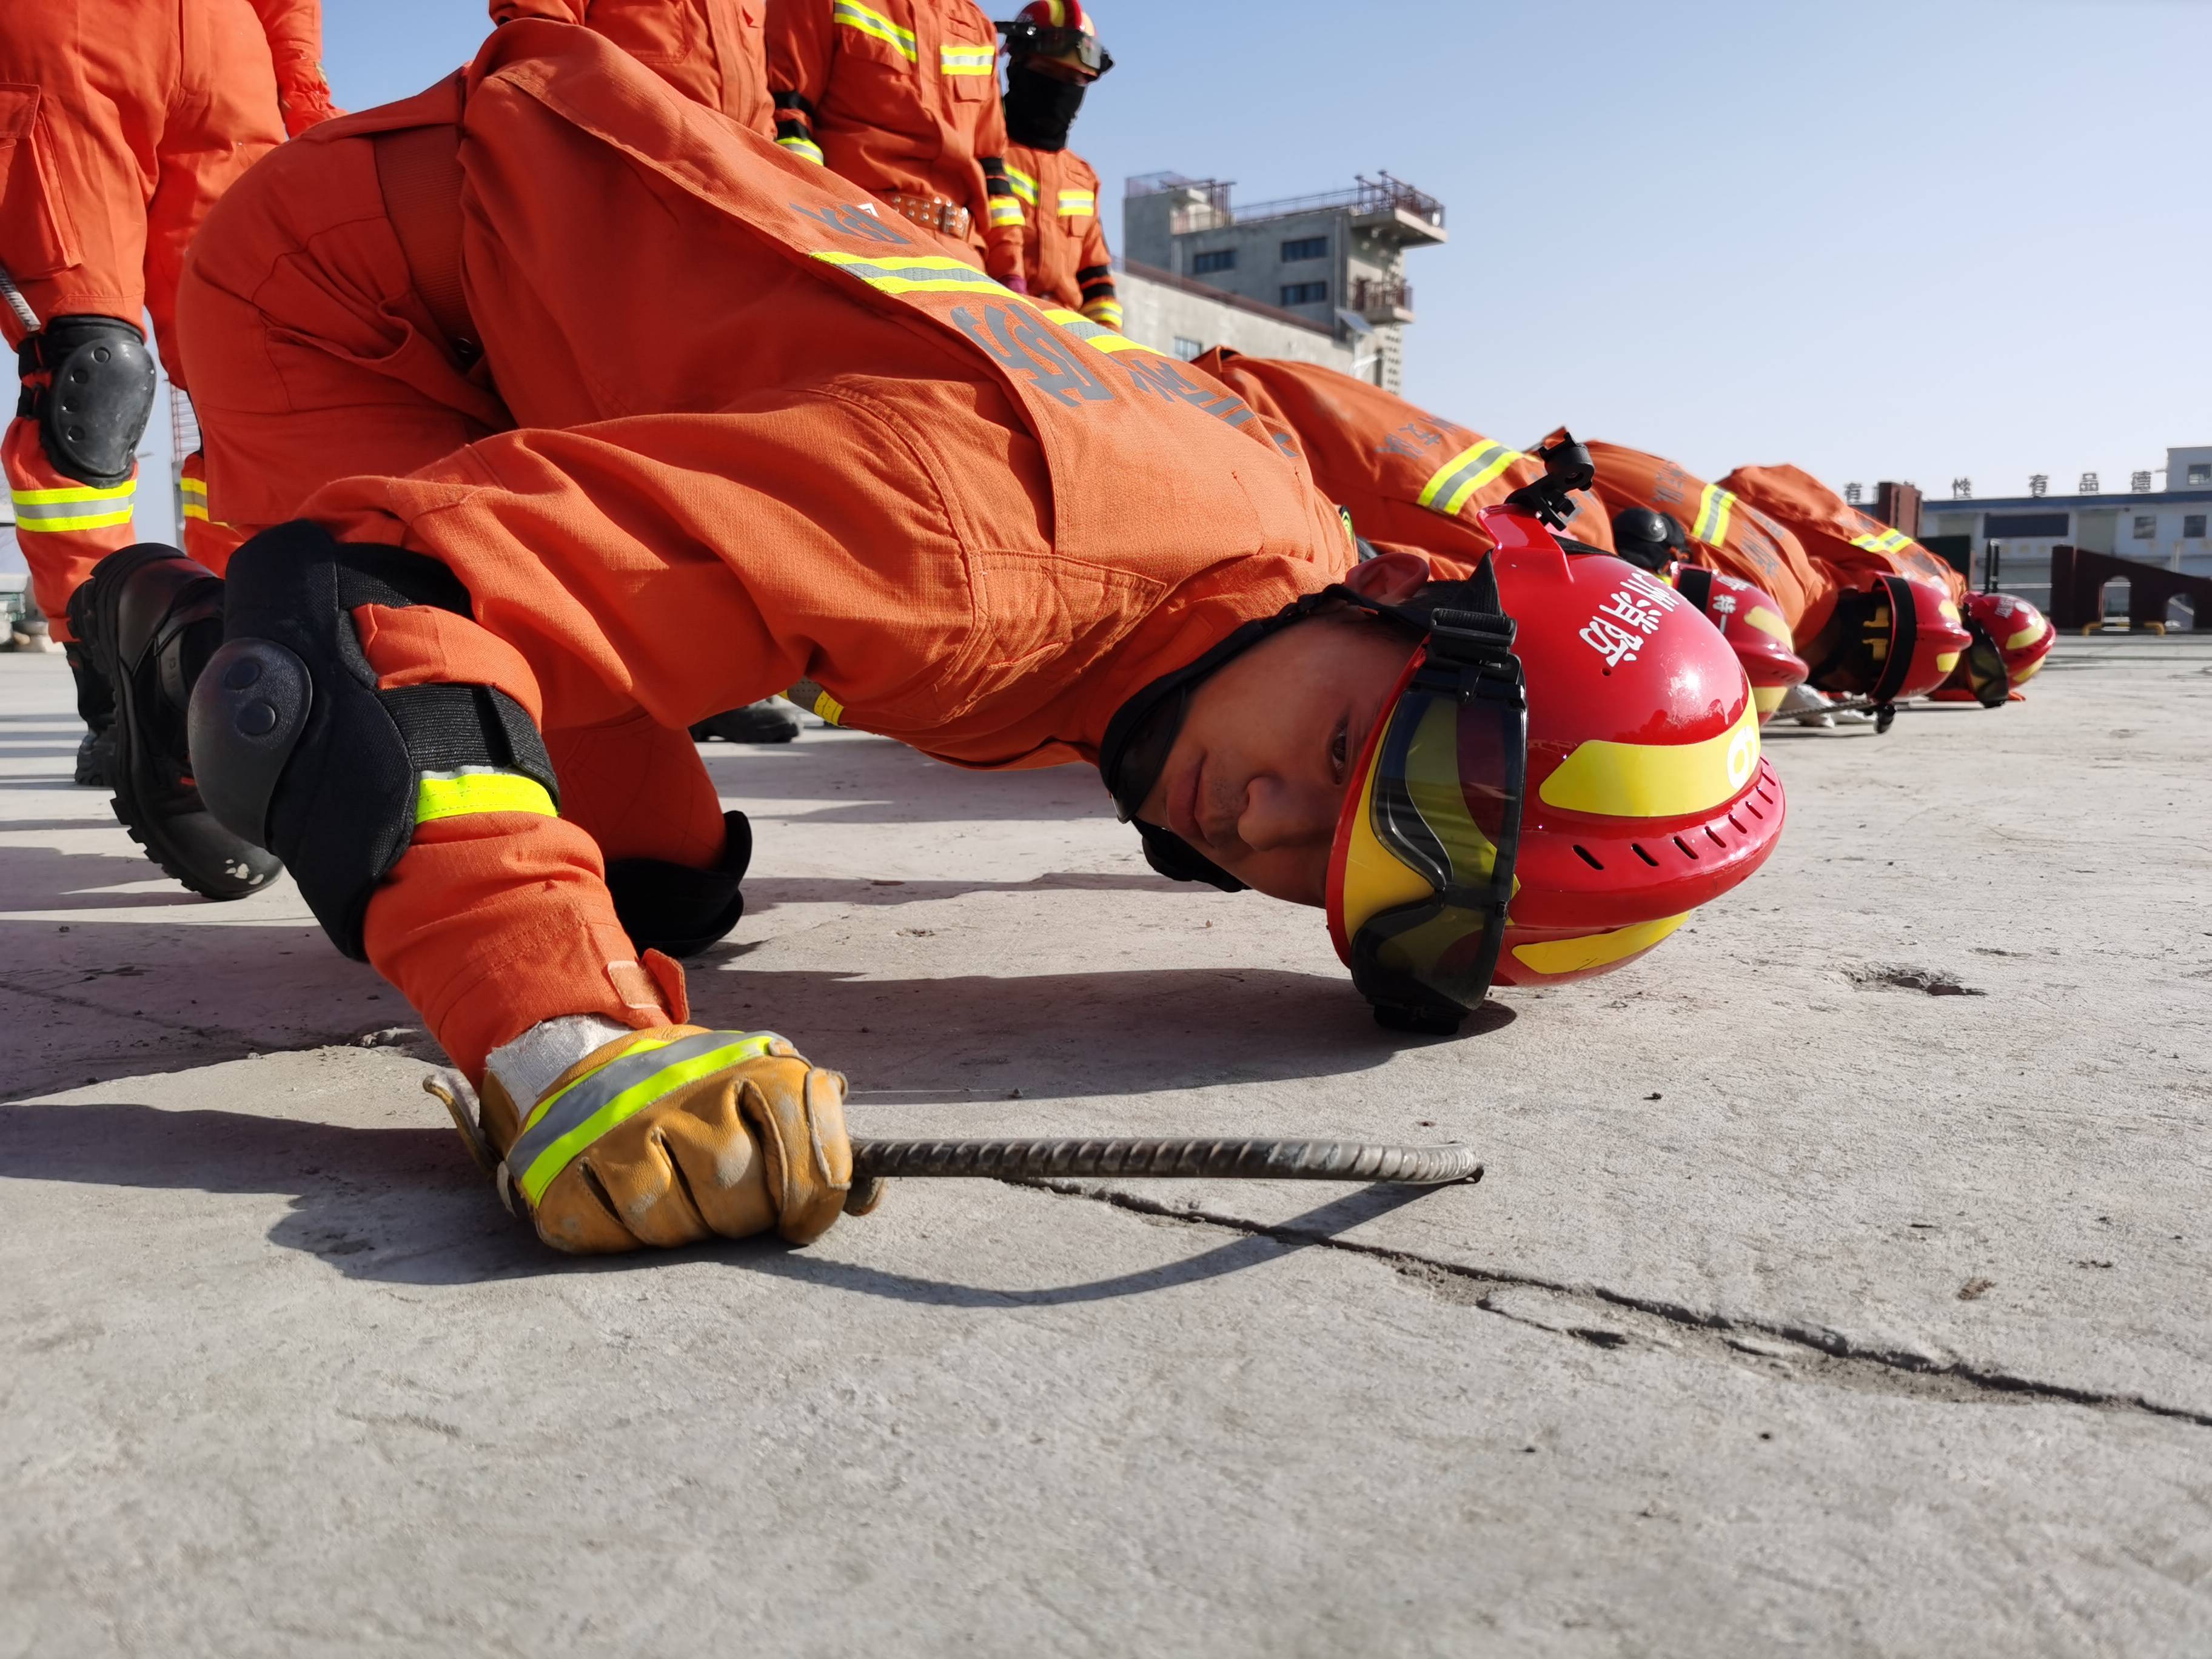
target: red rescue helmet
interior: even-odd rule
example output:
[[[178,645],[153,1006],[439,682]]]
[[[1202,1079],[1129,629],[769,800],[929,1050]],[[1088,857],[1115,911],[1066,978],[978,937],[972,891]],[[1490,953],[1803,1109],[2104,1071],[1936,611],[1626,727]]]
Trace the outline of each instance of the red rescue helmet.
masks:
[[[1105,73],[1114,62],[1100,44],[1091,16],[1080,0],[1030,0],[1012,21],[995,25],[1006,37],[1006,51],[1011,59],[1042,58],[1057,60],[1094,78]]]
[[[1762,589],[1741,579],[1696,566],[1677,565],[1671,570],[1674,586],[1721,631],[1744,669],[1761,723],[1772,715],[1789,690],[1809,678],[1809,667],[1795,652],[1791,631],[1778,601]]]
[[[1964,620],[1973,641],[1956,670],[1935,696],[1942,701],[1978,701],[1986,707],[1998,707],[2016,694],[2020,686],[2039,672],[2056,641],[2056,629],[2035,606],[2012,595],[1978,592],[1966,596]]]
[[[1608,971],[1644,953],[1677,928],[1691,911],[1747,878],[1773,850],[1786,814],[1782,783],[1761,756],[1752,690],[1734,650],[1695,608],[1659,577],[1605,553],[1567,551],[1545,526],[1565,525],[1564,491],[1587,485],[1588,453],[1566,438],[1544,453],[1548,477],[1479,514],[1497,547],[1470,582],[1433,584],[1407,607],[1376,607],[1425,632],[1364,749],[1337,827],[1326,900],[1335,947],[1386,1026],[1437,1032],[1454,1031],[1495,981],[1521,985],[1560,982]]]
[[[1821,690],[1866,697],[1879,707],[1933,692],[1952,674],[1972,641],[1956,605],[1942,588],[1892,574],[1872,576],[1867,587],[1843,594],[1837,602],[1837,642],[1826,659],[1812,670],[1811,681]]]

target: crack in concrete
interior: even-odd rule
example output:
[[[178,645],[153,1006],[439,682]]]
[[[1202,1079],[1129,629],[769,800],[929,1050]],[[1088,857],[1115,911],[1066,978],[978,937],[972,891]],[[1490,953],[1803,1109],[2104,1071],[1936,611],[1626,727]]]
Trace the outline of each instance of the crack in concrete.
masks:
[[[1154,1200],[1144,1194],[1063,1180],[1037,1179],[1007,1182],[1183,1224],[1212,1226],[1297,1245],[1327,1249],[1382,1262],[1440,1297],[1601,1349],[1615,1350],[1636,1344],[1680,1351],[1686,1342],[1723,1364],[1757,1364],[1763,1373],[1865,1392],[1949,1403],[2051,1403],[2212,1427],[2212,1413],[2130,1395],[2087,1389],[1956,1359],[1858,1344],[1838,1331],[1782,1321],[1740,1318],[1599,1286],[1579,1287],[1530,1275],[1442,1261],[1396,1249]],[[1555,1324],[1497,1304],[1497,1294],[1506,1290],[1534,1291],[1587,1314],[1599,1311],[1631,1327],[1627,1331],[1563,1318]]]

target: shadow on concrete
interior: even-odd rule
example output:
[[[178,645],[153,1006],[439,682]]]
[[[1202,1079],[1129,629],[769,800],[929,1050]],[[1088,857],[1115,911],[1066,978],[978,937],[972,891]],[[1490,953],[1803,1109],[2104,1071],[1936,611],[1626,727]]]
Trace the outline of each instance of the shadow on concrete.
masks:
[[[1023,881],[747,877],[743,885],[747,916],[763,914],[784,903],[839,903],[886,906],[941,900],[982,892],[1031,893],[1048,891],[1141,891],[1172,895],[1191,890],[1148,871],[1130,872],[1052,872]]]
[[[712,742],[699,750],[720,795],[758,819],[764,836],[781,824],[837,823],[900,824],[979,821],[1054,822],[1112,817],[1112,807],[1094,768],[1077,766],[994,772],[955,768],[889,740],[810,731],[792,745],[767,750]],[[799,810],[779,813],[776,803],[805,803]]]
[[[157,865],[134,851],[123,853],[66,851],[43,846],[0,846],[0,910],[143,909],[187,906],[206,908],[210,902],[168,882]],[[161,881],[159,890],[118,892],[115,887]],[[97,823],[65,824],[70,830],[104,828]],[[27,827],[18,821],[0,826],[15,832]]]
[[[1170,1092],[1209,1086],[1343,1076],[1374,1068],[1406,1048],[1484,1037],[1512,1023],[1514,1011],[1493,1001],[1479,1009],[1459,1038],[1424,1038],[1382,1030],[1345,977],[1267,968],[1133,969],[1078,974],[884,979],[787,971],[749,977],[695,971],[690,977],[693,1020],[718,1029],[789,1023],[794,1039],[854,1079],[856,1106],[962,1106],[982,1097],[1019,1096],[1030,1100]],[[949,1133],[940,1118],[901,1127],[902,1131]]]
[[[507,1215],[449,1129],[361,1128],[209,1109],[169,1110],[118,1102],[0,1107],[0,1177],[154,1190],[288,1196],[293,1207],[267,1234],[272,1243],[319,1258],[349,1278],[379,1283],[445,1285],[561,1274],[638,1271],[672,1261],[705,1260],[800,1283],[908,1303],[971,1308],[1053,1306],[1116,1299],[1218,1278],[1255,1267],[1400,1208],[1433,1189],[1395,1185],[1365,1186],[1285,1221],[1276,1230],[1298,1237],[1241,1237],[1183,1260],[1091,1282],[1014,1291],[924,1278],[807,1254],[773,1240],[719,1242],[684,1250],[592,1258],[564,1257],[541,1244],[525,1222]],[[867,1219],[844,1223],[865,1238]]]

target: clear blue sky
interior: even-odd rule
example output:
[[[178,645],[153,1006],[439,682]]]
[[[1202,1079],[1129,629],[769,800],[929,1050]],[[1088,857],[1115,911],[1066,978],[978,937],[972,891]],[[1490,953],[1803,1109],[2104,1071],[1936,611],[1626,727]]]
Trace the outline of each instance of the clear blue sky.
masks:
[[[1118,67],[1093,94],[1075,136],[1116,198],[1124,176],[1164,168],[1234,179],[1244,201],[1327,188],[1386,168],[1445,200],[1453,240],[1410,258],[1421,320],[1408,332],[1408,393],[1420,403],[1514,442],[1558,424],[1665,453],[1711,477],[1740,463],[1794,460],[1835,483],[1906,477],[1938,496],[1961,474],[1983,495],[2021,492],[2036,471],[2067,489],[2085,469],[2124,489],[2129,471],[2162,465],[2166,445],[2212,442],[2212,9],[2203,0],[1720,0],[1239,4],[1100,0],[1097,15]],[[414,92],[474,51],[484,13],[469,0],[325,0],[325,63],[340,102],[355,108]]]

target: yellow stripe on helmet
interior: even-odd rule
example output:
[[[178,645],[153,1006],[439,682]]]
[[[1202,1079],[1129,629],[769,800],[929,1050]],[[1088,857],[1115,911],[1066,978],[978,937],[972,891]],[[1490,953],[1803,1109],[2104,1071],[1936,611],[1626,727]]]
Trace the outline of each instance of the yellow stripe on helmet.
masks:
[[[1581,972],[1616,963],[1657,945],[1687,920],[1687,912],[1674,916],[1637,924],[1611,932],[1565,939],[1540,941],[1514,946],[1513,956],[1534,973],[1554,975]]]
[[[1563,810],[1608,817],[1672,818],[1708,811],[1729,800],[1751,780],[1760,754],[1756,707],[1747,700],[1742,714],[1729,730],[1701,742],[1674,744],[1644,744],[1593,739],[1583,742],[1544,781],[1538,793],[1544,804]]]

